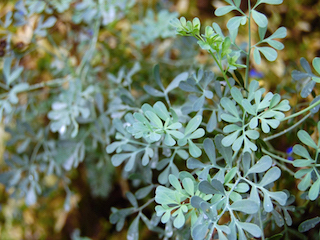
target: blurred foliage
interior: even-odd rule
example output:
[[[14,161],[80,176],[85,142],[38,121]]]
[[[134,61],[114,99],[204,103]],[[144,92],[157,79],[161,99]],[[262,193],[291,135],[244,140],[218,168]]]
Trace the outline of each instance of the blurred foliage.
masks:
[[[1,116],[6,115],[1,126],[0,153],[1,173],[0,182],[8,186],[0,185],[0,239],[8,240],[25,239],[69,239],[76,240],[95,239],[126,239],[126,230],[118,232],[109,220],[111,206],[122,208],[128,206],[125,194],[129,189],[128,180],[121,177],[121,170],[112,166],[110,157],[105,151],[105,146],[113,141],[114,128],[111,123],[113,118],[123,116],[128,110],[123,102],[135,109],[143,102],[145,91],[142,86],[154,82],[152,71],[153,65],[161,63],[161,77],[166,85],[181,72],[199,68],[217,70],[206,51],[199,51],[195,41],[190,38],[176,38],[174,30],[168,23],[169,18],[183,15],[187,18],[199,17],[203,25],[210,25],[215,20],[224,31],[231,13],[217,19],[212,13],[223,1],[157,0],[115,1],[67,0],[48,1],[28,0],[20,1],[8,0],[0,2],[0,65],[3,73],[0,86]],[[267,36],[280,26],[285,26],[289,32],[282,42],[285,46],[275,62],[264,62],[251,66],[265,78],[271,81],[263,83],[265,88],[284,93],[284,88],[298,95],[292,86],[291,71],[300,68],[299,57],[305,57],[309,63],[320,54],[320,2],[313,0],[288,0],[279,6],[264,5],[258,10],[267,14],[269,21]],[[304,206],[297,199],[297,209],[295,213],[293,227],[300,223],[297,219],[307,219],[315,216],[317,205]],[[141,231],[141,239],[157,238],[145,226]],[[279,143],[279,151],[295,144],[287,134],[288,140]],[[248,31],[244,28],[238,33],[245,42]],[[304,123],[303,128],[317,125],[311,120]],[[283,186],[293,186],[296,182],[283,180]],[[4,70],[9,64],[11,71],[7,78]],[[126,91],[139,100],[124,97]],[[291,106],[298,102],[297,97],[291,97]],[[174,96],[177,102],[184,100],[184,96]],[[317,233],[311,232],[308,238],[312,240]],[[99,6],[104,10],[97,13]],[[245,11],[246,5],[240,7]],[[277,226],[267,226],[271,229]],[[102,6],[97,4],[110,4]]]

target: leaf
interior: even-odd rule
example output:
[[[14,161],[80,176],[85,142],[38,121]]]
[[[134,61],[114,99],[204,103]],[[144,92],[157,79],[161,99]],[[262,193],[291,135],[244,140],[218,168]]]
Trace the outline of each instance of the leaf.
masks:
[[[302,146],[298,144],[296,144],[293,148],[293,152],[298,155],[304,157],[304,158],[312,160],[311,156],[310,156],[308,151]]]
[[[277,5],[282,3],[284,1],[282,0],[262,0],[258,1],[260,3],[258,4],[263,3]]]
[[[312,185],[309,190],[308,195],[309,199],[312,201],[316,200],[318,198],[320,189],[320,178],[318,178]]]
[[[57,19],[55,17],[51,16],[41,25],[41,28],[50,28],[55,24]]]
[[[137,208],[138,207],[138,203],[134,195],[130,192],[126,192],[126,196],[130,202],[133,206],[133,207]]]
[[[226,97],[223,97],[220,102],[221,105],[224,109],[230,113],[235,117],[240,119],[239,116],[238,110],[237,109],[234,103],[233,101],[232,103],[232,100]]]
[[[214,140],[215,144],[215,145],[217,149],[225,160],[227,164],[229,164],[230,167],[232,164],[232,152],[231,147],[224,147],[221,142],[223,138],[223,135],[219,134],[217,135],[216,136]]]
[[[272,168],[266,172],[266,173],[263,177],[259,184],[257,185],[261,186],[265,186],[275,181],[279,178],[281,174],[281,170],[277,167],[274,167]]]
[[[311,219],[309,219],[303,222],[299,225],[298,230],[300,232],[304,232],[308,231],[316,226],[320,221],[320,217],[316,216],[318,217],[315,217]]]
[[[306,72],[311,74],[312,73],[311,68],[308,62],[305,58],[301,57],[300,59],[300,63],[303,68]]]
[[[133,221],[130,225],[127,233],[127,240],[139,240],[139,225],[140,215],[138,215]]]
[[[191,156],[195,158],[200,157],[202,153],[201,149],[197,146],[189,139],[188,140],[189,148],[189,152]]]
[[[148,195],[152,190],[154,186],[152,185],[150,185],[139,189],[135,194],[136,198],[138,199],[142,199]]]
[[[6,80],[6,84],[9,85],[10,74],[12,61],[13,59],[13,57],[6,57],[5,59],[4,57],[3,69],[3,73],[4,77]]]
[[[158,63],[157,65],[154,66],[153,71],[154,77],[156,81],[156,82],[163,92],[165,92],[165,90],[160,78],[159,67]]]
[[[297,135],[301,142],[302,142],[306,145],[315,149],[319,148],[318,147],[311,137],[310,136],[305,130],[300,130],[297,134]]]
[[[199,224],[192,228],[191,232],[193,239],[204,239],[206,237],[208,230],[209,226],[208,222],[204,222],[206,223]]]
[[[182,73],[181,73],[172,80],[165,90],[166,93],[168,93],[179,86],[180,82],[183,81],[187,80],[189,74],[187,73],[189,72],[184,72]]]
[[[190,120],[185,129],[185,133],[183,134],[187,135],[189,134],[198,128],[202,121],[202,117],[201,115],[197,115],[195,116]]]
[[[301,96],[301,97],[305,98],[309,96],[313,89],[316,83],[315,81],[311,81],[309,82],[305,85],[304,86],[300,94]]]
[[[255,47],[253,54],[254,57],[254,61],[258,64],[262,63],[261,62],[261,56],[259,51],[257,47]]]
[[[156,97],[163,97],[164,95],[164,93],[148,85],[144,85],[144,90],[150,95]]]
[[[239,28],[240,24],[244,25],[245,24],[247,19],[246,16],[236,16],[234,17],[229,20],[227,24],[227,29],[228,27],[229,31],[231,31]]]
[[[256,238],[259,238],[261,235],[261,231],[260,227],[255,224],[247,222],[245,222],[237,221],[236,224],[246,231],[252,235]]]
[[[267,156],[263,156],[259,161],[248,170],[247,174],[254,173],[260,173],[264,172],[269,169],[272,165],[272,161],[271,157]]]
[[[268,22],[268,21],[267,17],[263,14],[253,9],[252,12],[252,16],[254,20],[259,27],[264,28],[267,26]]]
[[[158,116],[153,112],[149,111],[146,111],[145,114],[148,119],[155,124],[158,128],[162,128],[163,126],[162,122]]]
[[[238,201],[237,201],[233,203],[229,208],[235,211],[239,211],[243,212],[247,214],[252,214],[256,213],[259,209],[259,205],[255,202],[251,200],[247,199],[242,200]]]
[[[22,66],[20,66],[12,72],[9,78],[8,80],[7,78],[7,85],[9,85],[19,77],[24,69],[24,67]]]
[[[202,181],[199,183],[199,187],[198,187],[200,191],[206,194],[222,194],[219,190],[210,183],[209,182],[205,180],[206,181]],[[212,181],[214,180],[215,185],[216,187],[217,185],[220,189],[222,185],[222,187],[223,189],[223,186],[220,181],[214,179]],[[220,186],[218,186],[219,184],[220,182]],[[217,183],[218,181],[219,183]]]
[[[206,128],[207,132],[211,133],[217,126],[217,122],[216,111],[212,111],[212,113],[207,124]]]
[[[275,61],[277,57],[277,53],[276,50],[272,49],[274,48],[266,47],[260,47],[258,48],[259,50],[265,57],[268,61]]]
[[[312,64],[314,68],[317,72],[319,75],[320,73],[320,58],[318,57],[317,57],[313,59]]]
[[[222,16],[230,12],[231,11],[236,9],[236,7],[234,6],[232,6],[228,5],[230,6],[225,6],[219,7],[219,8],[215,10],[215,15],[218,16]]]
[[[260,41],[262,41],[264,39],[267,29],[267,27],[259,27],[259,29],[258,29]]]
[[[268,39],[281,38],[285,38],[287,34],[287,29],[285,27],[281,27],[277,29],[272,35],[268,37]]]
[[[186,178],[182,180],[182,184],[187,193],[192,196],[194,195],[194,184],[192,180],[193,179],[187,178]]]
[[[169,117],[170,119],[170,116],[168,112],[166,107],[163,102],[160,101],[156,102],[153,106],[153,108],[158,116],[164,121],[166,121]]]

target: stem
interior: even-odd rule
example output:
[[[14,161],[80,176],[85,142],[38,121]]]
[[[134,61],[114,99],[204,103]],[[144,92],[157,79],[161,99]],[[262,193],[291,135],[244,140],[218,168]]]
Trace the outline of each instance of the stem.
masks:
[[[227,77],[225,72],[222,67],[220,63],[215,56],[211,50],[209,50],[209,52],[214,59],[223,75],[223,76],[226,81],[228,85],[229,89],[231,89],[231,85],[228,79],[228,77]]]
[[[289,120],[287,119],[293,118],[302,114],[310,110],[320,104],[320,100],[318,100],[318,101],[314,103],[308,107],[302,110],[291,115],[286,117],[281,120],[282,121]]]
[[[47,86],[58,85],[59,85],[70,80],[71,80],[71,76],[68,76],[64,78],[59,78],[51,80],[47,82],[43,82],[31,85],[29,88],[24,91],[19,92],[19,93],[24,92],[26,92],[39,89]],[[8,93],[2,93],[4,94],[0,94],[0,100],[8,95]]]
[[[221,64],[218,60],[214,54],[211,50],[208,50],[208,51],[211,55],[218,66],[220,70],[223,75],[224,78],[227,83],[229,88],[231,89],[231,85],[229,81],[227,76],[226,75],[225,71],[223,69]],[[194,35],[194,37],[198,39],[200,41],[205,42],[201,35]]]
[[[250,0],[248,0],[248,7],[249,11],[248,20],[248,31],[249,29],[248,36],[248,50],[246,62],[245,81],[245,88],[247,88],[249,84],[249,71],[250,61],[251,45],[251,7]]]
[[[263,141],[268,141],[272,139],[276,138],[290,131],[301,124],[303,122],[311,115],[311,112],[309,113],[296,123],[290,127],[276,134],[264,138]]]
[[[85,64],[87,63],[87,61],[91,60],[93,53],[94,49],[95,51],[96,44],[98,40],[98,36],[100,27],[100,23],[101,21],[99,16],[98,18],[95,24],[94,29],[94,35],[90,44],[89,48],[85,53],[76,72],[78,76],[80,76]],[[101,15],[100,11],[98,14]]]
[[[261,148],[262,152],[269,155],[275,159],[279,160],[286,163],[292,164],[293,162],[282,157],[276,155],[270,152],[263,148],[262,149]]]

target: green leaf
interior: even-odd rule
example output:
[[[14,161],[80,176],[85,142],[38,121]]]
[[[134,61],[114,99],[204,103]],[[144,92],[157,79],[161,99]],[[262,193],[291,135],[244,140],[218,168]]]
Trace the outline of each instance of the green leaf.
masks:
[[[245,222],[237,221],[236,224],[243,229],[252,235],[256,238],[259,238],[260,237],[262,232],[261,231],[260,227],[255,224],[247,222]]]
[[[225,176],[224,182],[225,184],[228,183],[233,179],[236,174],[238,170],[237,167],[235,167],[231,169]]]
[[[268,191],[268,195],[273,199],[277,201],[280,205],[284,206],[286,204],[288,196],[287,195],[285,192],[281,191],[274,192]]]
[[[172,174],[170,174],[169,177],[169,181],[170,183],[177,191],[182,192],[182,188],[180,183],[177,177]]]
[[[264,38],[267,30],[267,27],[259,27],[258,31],[259,33],[260,40],[261,42]]]
[[[320,187],[320,178],[318,178],[312,185],[309,190],[308,195],[310,200],[313,201],[317,199],[319,195]]]
[[[138,203],[134,195],[130,192],[126,192],[126,196],[130,202],[133,206],[133,207],[137,208],[138,207]]]
[[[277,57],[277,53],[276,50],[272,49],[274,48],[266,47],[260,47],[258,48],[259,50],[265,57],[268,61],[275,61]]]
[[[149,111],[146,111],[145,114],[148,119],[155,124],[158,128],[162,128],[163,126],[163,124],[159,117],[153,112]]]
[[[154,66],[153,71],[156,82],[163,92],[165,92],[165,90],[160,78],[159,66],[158,64]]]
[[[200,148],[195,145],[192,141],[188,139],[189,148],[189,152],[192,157],[196,158],[200,156],[201,156],[202,152]]]
[[[193,179],[187,178],[186,178],[182,180],[182,184],[187,193],[192,196],[194,195],[194,184],[192,180]]]
[[[266,173],[263,177],[259,184],[257,185],[261,186],[265,186],[275,181],[279,178],[281,174],[281,170],[277,167],[274,167],[272,168],[266,172]]]
[[[215,136],[214,142],[215,140],[215,145],[217,149],[225,160],[228,165],[231,166],[232,164],[232,152],[231,147],[226,147],[222,145],[222,143],[223,135],[219,134]]]
[[[235,87],[232,87],[231,90],[231,94],[233,98],[237,103],[241,105],[242,104],[243,96],[239,88]]]
[[[212,164],[215,165],[216,163],[216,158],[215,147],[213,143],[212,139],[206,138],[203,143],[203,145],[205,152],[209,159]]]
[[[166,93],[168,93],[179,86],[180,82],[183,81],[187,80],[189,74],[186,72],[182,72],[184,73],[181,73],[174,78],[170,83],[165,90]]]
[[[308,151],[302,146],[298,144],[296,144],[293,148],[293,152],[298,155],[304,157],[304,158],[312,160],[311,156],[310,156]]]
[[[24,69],[24,67],[20,66],[12,72],[9,78],[8,80],[7,78],[7,85],[9,85],[19,77]]]
[[[285,27],[281,27],[277,29],[272,35],[268,37],[268,39],[281,38],[285,38],[287,34],[287,29]]]
[[[139,189],[135,194],[136,198],[138,199],[142,199],[148,195],[152,190],[154,186],[152,185],[150,185]]]
[[[243,212],[247,214],[252,214],[256,213],[259,209],[259,205],[255,202],[251,200],[247,199],[242,200],[238,201],[237,201],[233,203],[229,208],[235,211],[239,211]]]
[[[198,128],[202,121],[202,117],[201,115],[197,115],[193,117],[189,122],[186,127],[185,132],[184,134],[187,135],[189,134]]]
[[[146,92],[150,95],[156,97],[164,97],[164,93],[148,85],[144,85],[144,87],[143,87]]]
[[[257,110],[253,107],[248,99],[243,99],[241,104],[248,113],[254,116],[257,114],[256,111]]]
[[[256,47],[255,46],[253,54],[254,58],[254,61],[258,64],[262,63],[261,62],[261,56],[258,48]]]
[[[320,58],[318,57],[317,57],[313,59],[312,64],[314,68],[317,72],[319,75],[320,73]]]
[[[224,97],[223,97],[220,102],[221,105],[224,109],[230,113],[235,117],[240,119],[238,111],[234,103],[231,99]]]
[[[169,117],[170,119],[170,116],[168,112],[166,107],[163,102],[160,101],[156,102],[153,106],[153,108],[158,116],[164,121],[166,121]]]
[[[133,221],[130,225],[127,233],[127,239],[134,240],[139,240],[139,225],[140,215],[138,215]]]
[[[268,21],[267,17],[263,14],[255,10],[252,10],[252,16],[254,20],[259,27],[264,28],[267,26],[268,22]]]
[[[247,174],[254,173],[260,173],[264,172],[269,169],[272,165],[272,161],[271,157],[267,156],[263,156],[259,161],[248,170]]]
[[[268,197],[270,196],[266,194],[264,195],[263,204],[264,210],[267,212],[272,212],[273,208],[273,205],[270,197]]]
[[[302,142],[306,145],[315,149],[319,148],[318,147],[316,144],[307,132],[303,130],[300,130],[297,134],[297,135],[301,142]]]
[[[205,239],[206,236],[208,231],[209,225],[209,223],[207,222],[205,222],[194,226],[191,231],[191,232],[193,239]]]
[[[318,217],[315,217],[311,219],[309,219],[303,222],[299,225],[298,230],[300,232],[306,232],[315,227],[320,221],[320,217],[316,216]]]
[[[245,24],[247,20],[246,16],[236,16],[234,17],[229,20],[227,24],[227,29],[228,27],[229,31],[231,31],[239,28],[240,24],[243,25]]]
[[[227,5],[229,6],[225,6],[219,7],[219,8],[215,10],[215,15],[218,16],[222,16],[230,12],[231,11],[237,9],[235,8],[237,7],[233,6]]]

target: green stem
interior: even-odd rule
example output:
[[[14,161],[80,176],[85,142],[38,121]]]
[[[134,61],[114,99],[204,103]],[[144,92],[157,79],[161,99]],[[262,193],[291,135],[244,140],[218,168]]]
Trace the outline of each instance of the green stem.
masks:
[[[224,78],[227,83],[229,88],[231,89],[231,85],[225,72],[222,67],[221,62],[220,63],[214,54],[211,50],[208,50],[208,51],[211,55],[218,66],[220,70],[223,75]],[[205,42],[201,35],[194,35],[194,37],[198,39],[200,41]]]
[[[251,9],[250,0],[248,2],[249,13],[248,18],[248,31],[249,29],[248,36],[248,51],[246,60],[246,64],[245,79],[245,88],[247,88],[249,84],[249,72],[250,62],[251,46]]]
[[[209,52],[214,59],[223,75],[223,76],[227,83],[229,88],[231,89],[231,85],[225,72],[223,69],[221,64],[215,56],[211,50],[209,50]]]
[[[26,92],[39,89],[48,86],[57,85],[61,85],[62,83],[67,82],[70,80],[71,80],[71,76],[68,76],[64,78],[59,78],[48,81],[47,82],[43,82],[31,85],[31,86],[24,91],[19,92],[19,93],[24,92]],[[0,99],[4,98],[5,96],[6,98],[9,93],[9,92],[1,94],[0,95]]]
[[[100,17],[98,17],[96,22],[94,26],[94,35],[90,44],[89,48],[85,53],[76,72],[78,76],[81,76],[81,72],[82,72],[84,67],[88,60],[89,62],[91,59],[96,46],[96,44],[98,40],[99,31],[101,22]],[[99,13],[98,12],[99,16],[101,15],[100,11]]]
[[[308,107],[300,111],[293,114],[282,119],[281,121],[283,121],[293,118],[302,114],[310,110],[320,104],[320,100],[318,100],[318,101],[314,103]]]
[[[301,124],[303,122],[312,114],[310,113],[309,113],[301,119],[296,123],[290,127],[276,134],[264,138],[263,141],[268,141],[272,139],[276,138],[290,131]]]
[[[261,149],[263,153],[267,154],[273,158],[289,164],[292,164],[293,162],[282,157],[276,155],[270,152],[263,148]]]

